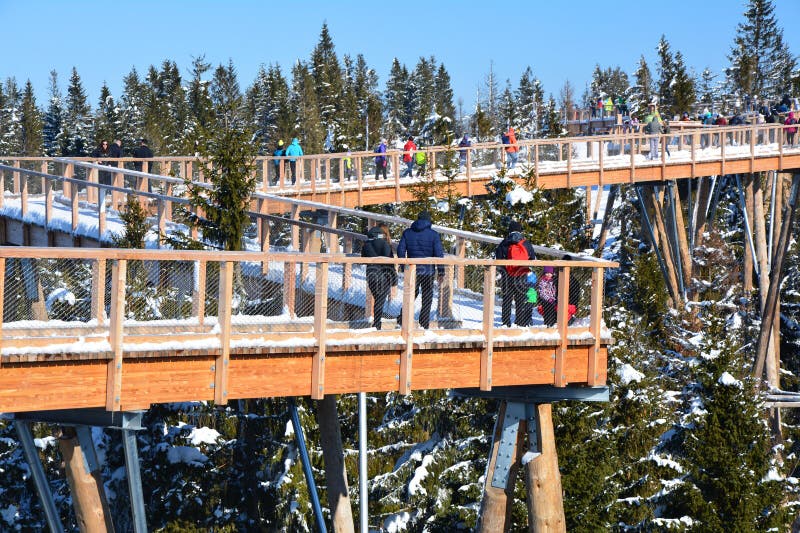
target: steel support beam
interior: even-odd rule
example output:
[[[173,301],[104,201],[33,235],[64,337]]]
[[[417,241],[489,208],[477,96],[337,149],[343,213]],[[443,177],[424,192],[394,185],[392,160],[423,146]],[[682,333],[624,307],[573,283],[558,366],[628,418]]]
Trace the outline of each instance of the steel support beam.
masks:
[[[135,432],[130,429],[123,429],[122,434],[127,476],[128,478],[128,485],[134,529],[134,533],[147,533],[146,513],[145,508],[143,494],[136,436]]]
[[[557,387],[549,385],[539,386],[520,386],[494,387],[487,392],[476,388],[453,389],[453,393],[458,396],[474,397],[530,404],[549,403],[567,400],[580,401],[609,402],[609,390],[608,386],[594,387],[571,386],[563,387]]]
[[[294,430],[303,469],[306,479],[307,486],[313,509],[317,526],[317,530],[321,533],[327,532],[316,486],[314,479],[310,461],[305,443],[304,436],[297,409],[295,398],[289,398],[288,401],[289,410]]]
[[[20,420],[15,420],[14,424],[27,461],[31,470],[35,486],[44,510],[48,525],[52,533],[63,533],[64,531],[54,500],[53,495],[49,488],[46,476],[36,449],[28,421]]]

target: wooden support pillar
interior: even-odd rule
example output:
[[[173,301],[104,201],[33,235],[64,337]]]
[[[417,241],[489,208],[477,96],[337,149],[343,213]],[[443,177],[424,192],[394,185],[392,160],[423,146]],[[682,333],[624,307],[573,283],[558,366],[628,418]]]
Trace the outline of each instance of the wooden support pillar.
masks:
[[[536,456],[525,465],[525,472],[528,495],[527,501],[528,505],[529,531],[536,533],[566,533],[566,525],[563,504],[562,489],[553,429],[551,404],[535,404],[538,425],[536,433],[539,439],[538,448],[540,454]]]
[[[744,267],[743,270],[743,289],[746,295],[753,289],[754,283],[753,284],[754,263],[753,258],[756,252],[751,249],[750,241],[745,237]],[[745,201],[745,206],[747,213],[747,219],[743,220],[743,223],[754,220],[754,202],[753,179],[752,175],[747,174],[743,182]],[[745,228],[745,235],[753,228]]]
[[[500,454],[500,447],[504,426],[503,421],[506,417],[508,406],[508,402],[502,402],[499,408],[493,436],[493,442],[484,483],[484,491],[479,514],[478,524],[476,528],[476,533],[494,533],[507,531],[510,526],[510,519],[514,500],[513,496],[518,464],[516,460],[512,462],[513,471],[509,471],[507,484],[503,487],[495,487],[492,483]],[[524,438],[524,431],[519,431],[517,437],[517,450],[513,450],[515,455],[521,447],[519,439]]]
[[[206,261],[196,261],[194,264],[195,274],[193,278],[195,284],[193,288],[192,301],[192,316],[196,316],[200,325],[204,324],[205,308],[206,282]]]
[[[349,495],[342,440],[336,400],[336,395],[326,395],[317,402],[317,418],[320,434],[320,443],[323,453],[327,493],[331,516],[332,528],[335,533],[353,533],[355,529]]]
[[[104,491],[102,478],[98,469],[88,472],[85,465],[91,464],[85,455],[94,454],[94,450],[84,450],[79,442],[74,427],[63,427],[61,436],[58,440],[59,449],[64,461],[65,470],[70,489],[76,521],[82,533],[106,533],[114,531],[113,523]]]

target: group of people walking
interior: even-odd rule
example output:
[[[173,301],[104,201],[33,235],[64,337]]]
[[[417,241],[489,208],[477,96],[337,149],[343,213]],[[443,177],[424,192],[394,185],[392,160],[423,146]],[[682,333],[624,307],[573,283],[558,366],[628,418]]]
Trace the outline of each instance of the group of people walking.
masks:
[[[552,266],[545,266],[540,278],[527,266],[508,265],[499,267],[500,277],[500,290],[502,295],[501,322],[505,326],[513,325],[528,327],[533,324],[533,311],[535,307],[546,326],[551,327],[557,323],[558,278]],[[442,258],[444,254],[440,234],[433,229],[430,212],[422,211],[408,229],[404,230],[397,246],[397,258]],[[394,263],[366,261],[366,282],[373,299],[372,326],[380,331],[384,315],[384,309],[392,288],[398,285],[398,276]],[[429,329],[434,287],[437,279],[441,286],[444,275],[444,265],[421,264],[416,266],[415,299],[421,295],[421,306],[418,320],[421,328]],[[535,248],[522,234],[522,225],[516,221],[510,221],[505,239],[495,248],[495,259],[500,260],[536,260]],[[367,230],[367,241],[362,246],[361,256],[365,258],[395,257],[388,228],[383,222]],[[569,294],[567,311],[569,320],[573,320],[581,295],[581,285],[570,275]],[[397,325],[402,326],[403,314],[402,308],[397,316]],[[571,259],[570,255],[564,255],[563,260]]]

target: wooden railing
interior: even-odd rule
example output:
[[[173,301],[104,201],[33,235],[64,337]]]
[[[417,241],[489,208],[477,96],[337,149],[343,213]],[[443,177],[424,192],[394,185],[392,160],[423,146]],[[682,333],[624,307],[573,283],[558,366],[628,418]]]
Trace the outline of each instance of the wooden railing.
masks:
[[[487,390],[492,386],[492,353],[495,348],[512,345],[552,347],[555,357],[551,385],[564,386],[568,380],[567,349],[572,346],[588,347],[590,355],[588,385],[599,384],[606,371],[596,368],[598,352],[611,339],[602,322],[604,269],[618,266],[606,261],[501,261],[456,259],[370,259],[371,264],[403,265],[396,299],[402,307],[402,329],[371,329],[372,298],[364,280],[362,258],[326,254],[209,252],[160,250],[74,249],[0,247],[0,306],[0,377],[4,368],[32,362],[107,361],[108,385],[105,408],[118,411],[123,403],[123,379],[127,359],[215,354],[213,400],[229,400],[227,369],[231,354],[312,352],[310,395],[321,398],[325,393],[325,353],[346,349],[402,351],[397,391],[410,393],[412,354],[427,345],[449,347],[458,342],[475,344],[481,350],[479,383],[473,384]],[[543,265],[553,265],[559,273],[557,319],[552,327],[541,326],[501,328],[496,277],[502,265],[527,265],[540,272]],[[430,332],[414,328],[415,277],[418,265],[434,264],[444,268],[445,276],[437,283]],[[457,272],[467,272],[466,289],[455,289]],[[586,289],[576,302],[570,282]],[[546,335],[530,336],[534,331],[550,332]]]

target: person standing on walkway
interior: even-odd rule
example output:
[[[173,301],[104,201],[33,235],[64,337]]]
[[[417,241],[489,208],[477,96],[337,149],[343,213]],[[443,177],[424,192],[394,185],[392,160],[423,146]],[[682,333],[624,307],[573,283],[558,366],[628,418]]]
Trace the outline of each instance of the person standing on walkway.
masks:
[[[662,125],[657,114],[653,113],[650,117],[650,121],[645,124],[645,133],[649,135],[649,149],[648,159],[654,160],[658,158],[659,153],[658,148],[660,137],[659,137],[662,132]]]
[[[503,325],[510,327],[512,307],[516,309],[514,324],[524,327],[531,326],[533,307],[528,301],[527,294],[529,288],[528,277],[531,268],[520,266],[499,266],[502,301],[501,319]],[[516,221],[510,221],[508,228],[508,233],[506,237],[497,247],[495,251],[495,258],[499,260],[536,260],[535,252],[531,243],[523,237],[521,224]]]
[[[375,148],[375,153],[380,154],[375,157],[375,180],[377,181],[380,175],[382,174],[384,180],[388,179],[387,176],[387,158],[385,154],[387,150],[386,143],[385,139],[381,139],[380,143],[376,149]]]
[[[507,169],[514,169],[517,162],[519,149],[517,144],[517,140],[515,135],[515,131],[513,127],[510,127],[504,137],[508,141],[503,143],[509,145],[505,148],[507,155]]]
[[[417,147],[412,136],[409,136],[408,139],[403,148],[404,151],[403,156],[403,161],[406,165],[406,168],[403,172],[400,177],[413,177],[414,158],[414,154]]]
[[[294,185],[296,182],[296,157],[304,155],[301,147],[297,138],[293,138],[291,143],[285,152],[285,156],[290,157],[289,161],[291,172],[291,183]]]
[[[113,157],[108,140],[102,139],[97,148],[92,152],[91,156],[96,160],[98,164],[109,166],[115,166],[116,164],[105,159],[108,158]],[[98,182],[102,184],[111,185],[111,173],[108,171],[98,171]]]
[[[147,139],[141,137],[140,141],[140,145],[134,150],[133,155],[135,158],[148,160],[154,157],[153,151],[149,148]],[[134,161],[133,166],[136,171],[150,172],[150,161]]]
[[[468,134],[465,134],[459,143],[459,162],[460,170],[466,167],[467,161],[467,156],[468,152],[467,148],[471,147],[471,142],[469,138]]]
[[[794,141],[797,130],[795,115],[793,111],[791,111],[785,120],[787,141],[790,148],[794,145]]]
[[[433,229],[430,214],[426,211],[422,211],[416,221],[407,229],[403,233],[397,248],[397,257],[402,258],[416,258],[437,257],[442,258],[444,255],[440,235]],[[434,278],[437,273],[441,282],[444,274],[444,265],[417,265],[416,270],[415,299],[421,292],[421,307],[419,317],[419,325],[425,329],[429,329],[433,292]],[[398,318],[398,324],[402,324],[402,309]]]
[[[283,140],[278,140],[276,147],[272,155],[276,157],[283,157],[286,152]],[[280,177],[280,159],[276,159],[273,161],[274,165],[274,182],[271,184],[278,184]]]
[[[557,317],[556,311],[557,301],[557,292],[556,281],[554,275],[554,268],[551,266],[544,266],[542,277],[538,280],[537,287],[538,297],[539,303],[538,310],[543,319],[544,325],[548,327],[555,325]]]
[[[380,331],[384,306],[392,287],[397,284],[397,273],[394,265],[366,263],[366,281],[374,300],[373,313],[373,327]],[[366,258],[383,257],[394,257],[391,246],[383,227],[376,225],[369,230],[367,234],[368,240],[363,244],[361,255]]]

